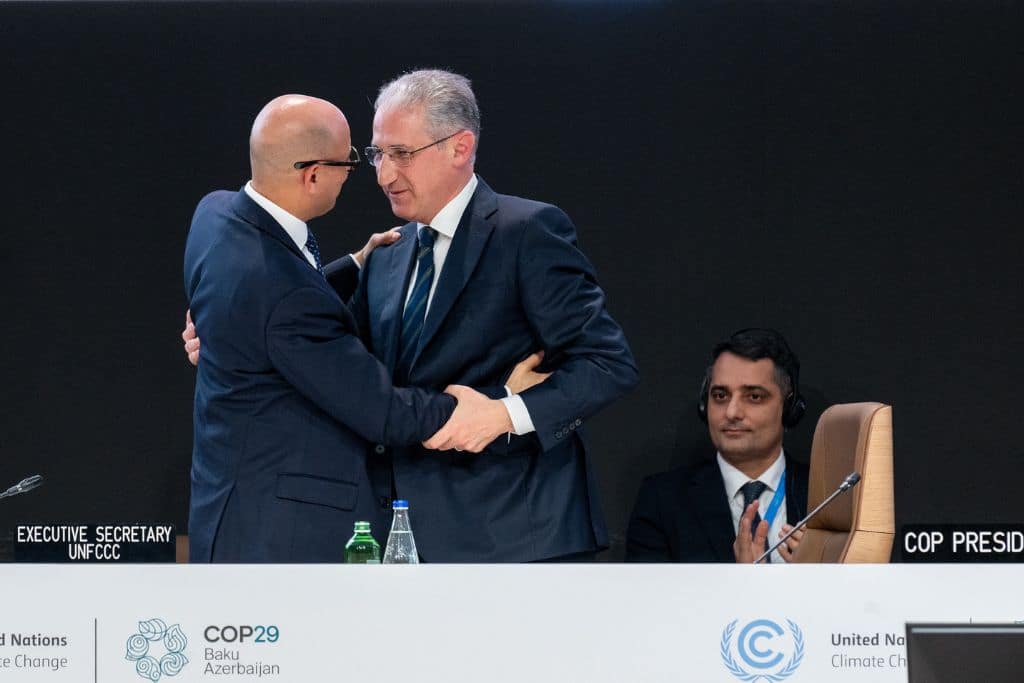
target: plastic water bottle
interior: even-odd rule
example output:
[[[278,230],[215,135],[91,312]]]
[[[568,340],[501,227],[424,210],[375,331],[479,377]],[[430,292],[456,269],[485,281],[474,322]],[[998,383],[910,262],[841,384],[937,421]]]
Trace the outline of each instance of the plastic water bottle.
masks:
[[[383,560],[383,564],[418,564],[419,560],[409,520],[408,507],[408,502],[404,500],[394,500],[393,505],[393,521],[387,542]]]
[[[370,523],[365,521],[357,521],[354,525],[354,534],[345,547],[345,563],[356,563],[377,564],[381,563],[381,555],[380,546],[373,537],[370,530]]]

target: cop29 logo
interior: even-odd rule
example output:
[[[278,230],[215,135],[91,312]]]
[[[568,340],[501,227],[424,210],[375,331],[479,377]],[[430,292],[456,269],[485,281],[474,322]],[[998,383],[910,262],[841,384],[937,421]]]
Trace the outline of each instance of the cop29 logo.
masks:
[[[188,641],[178,624],[168,627],[163,620],[155,618],[139,622],[137,632],[130,636],[127,641],[126,660],[134,662],[136,673],[141,677],[150,681],[159,681],[162,676],[172,677],[178,675],[189,661],[183,653]]]
[[[739,619],[731,621],[723,631],[720,646],[721,657],[727,669],[738,679],[747,683],[753,683],[760,680],[774,682],[782,681],[792,675],[800,665],[804,656],[804,638],[801,630],[793,621],[786,619],[787,629],[768,619],[755,619],[745,624],[736,634]],[[738,663],[734,654],[740,658]]]

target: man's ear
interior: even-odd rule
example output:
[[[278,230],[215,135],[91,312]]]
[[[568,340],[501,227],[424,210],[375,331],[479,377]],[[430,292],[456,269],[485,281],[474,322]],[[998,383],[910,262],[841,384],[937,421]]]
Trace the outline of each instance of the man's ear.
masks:
[[[313,165],[302,169],[300,177],[301,182],[305,191],[308,192],[314,189],[317,182],[317,166]]]
[[[454,160],[457,166],[461,166],[472,161],[476,145],[476,136],[471,131],[465,130],[453,138]]]

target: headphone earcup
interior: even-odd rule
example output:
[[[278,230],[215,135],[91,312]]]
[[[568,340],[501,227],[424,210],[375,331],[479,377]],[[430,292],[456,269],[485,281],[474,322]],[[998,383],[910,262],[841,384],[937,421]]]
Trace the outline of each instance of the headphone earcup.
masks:
[[[709,378],[707,376],[702,383],[698,399],[697,410],[699,418],[704,424],[708,424],[707,409],[707,396],[709,385]]]
[[[789,397],[786,402],[783,409],[782,422],[784,427],[789,428],[795,427],[799,422],[806,411],[806,403],[802,395],[794,394]]]

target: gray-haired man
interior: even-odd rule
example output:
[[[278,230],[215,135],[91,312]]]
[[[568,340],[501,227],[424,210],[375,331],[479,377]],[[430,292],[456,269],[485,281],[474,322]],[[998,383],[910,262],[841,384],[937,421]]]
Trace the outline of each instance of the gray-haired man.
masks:
[[[478,455],[431,453],[419,447],[387,449],[382,446],[374,481],[383,505],[393,493],[413,501],[418,549],[427,561],[514,561],[588,559],[607,545],[607,534],[583,433],[583,422],[636,384],[638,371],[622,331],[606,311],[604,294],[586,257],[576,247],[575,227],[562,210],[548,204],[496,194],[473,172],[480,133],[480,113],[468,79],[448,71],[424,70],[403,75],[382,87],[376,102],[372,145],[365,151],[396,216],[408,221],[397,244],[380,247],[368,258],[352,305],[368,348],[393,370],[396,382],[424,388],[466,383],[494,397],[505,397],[504,380],[509,368],[540,347],[555,373],[543,383],[504,400],[510,414],[509,436],[481,435],[491,443]],[[329,269],[331,280],[343,281],[349,258]],[[446,439],[466,437],[441,431],[427,446],[444,448]]]

